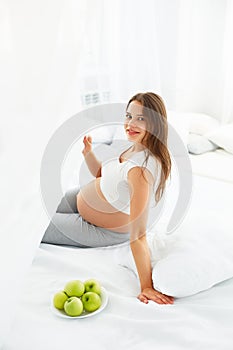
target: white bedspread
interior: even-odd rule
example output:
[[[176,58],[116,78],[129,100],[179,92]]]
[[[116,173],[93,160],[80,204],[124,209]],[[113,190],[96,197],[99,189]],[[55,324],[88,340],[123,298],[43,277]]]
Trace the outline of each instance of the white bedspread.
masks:
[[[16,312],[11,334],[3,350],[46,350],[83,349],[87,350],[96,349],[131,349],[140,350],[149,349],[170,350],[191,349],[232,350],[233,346],[232,326],[233,318],[233,305],[232,301],[233,289],[233,279],[224,282],[206,291],[187,298],[176,299],[174,305],[159,305],[153,302],[146,305],[142,303],[136,298],[139,288],[136,277],[128,270],[115,264],[113,258],[113,248],[104,248],[84,249],[60,247],[41,244],[27,277],[21,299]],[[74,278],[86,279],[90,277],[99,278],[109,293],[109,303],[104,311],[90,318],[84,319],[61,319],[50,312],[50,300],[53,293],[63,285],[65,281]]]
[[[192,165],[193,173],[199,175],[212,178],[223,181],[233,183],[233,155],[226,151],[222,149],[218,149],[213,152],[209,152],[199,155],[195,155],[189,154],[191,161]]]

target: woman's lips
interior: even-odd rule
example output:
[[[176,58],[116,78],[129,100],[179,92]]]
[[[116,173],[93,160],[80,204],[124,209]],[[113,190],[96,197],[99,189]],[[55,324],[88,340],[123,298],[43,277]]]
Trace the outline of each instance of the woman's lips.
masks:
[[[139,133],[140,132],[136,132],[131,130],[127,130],[127,133],[130,135],[135,135]]]

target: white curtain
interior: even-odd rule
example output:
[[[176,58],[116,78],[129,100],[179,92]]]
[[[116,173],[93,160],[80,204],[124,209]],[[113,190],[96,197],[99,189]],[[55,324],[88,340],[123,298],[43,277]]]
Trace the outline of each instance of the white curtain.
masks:
[[[177,92],[176,104],[177,108],[184,110],[205,112],[218,118],[221,118],[222,83],[223,75],[222,65],[223,41],[225,6],[224,1],[208,0],[180,0],[179,7],[179,28],[177,40],[178,49],[177,66]]]
[[[85,32],[83,52],[81,52],[80,79],[82,94],[94,91],[99,88],[100,98],[100,102],[126,100],[137,91],[153,90],[160,91],[160,78],[159,59],[157,39],[157,33],[155,17],[156,9],[156,2],[149,0],[146,1],[146,8],[144,3],[132,1],[112,0],[113,1],[101,0],[97,1],[90,0],[86,1]]]
[[[232,29],[232,9],[230,13],[228,8],[232,8],[232,1],[206,0],[180,0],[179,5],[179,30],[177,40],[178,47],[177,68],[176,109],[195,111],[210,114],[225,123],[233,120],[230,91],[233,80],[229,64],[230,60],[229,54],[232,49],[233,32]]]
[[[233,66],[232,68],[233,62],[233,5],[233,0],[229,0],[227,1],[224,34],[223,60],[223,69],[224,73],[223,84],[223,94],[222,115],[222,123],[233,122]]]
[[[98,89],[104,91],[109,91],[108,101],[127,101],[130,96],[139,91],[155,91],[163,96],[168,108],[183,111],[199,112],[209,114],[225,123],[233,120],[231,96],[233,78],[231,69],[232,55],[231,43],[233,38],[232,26],[232,0],[158,0],[132,1],[115,0],[109,1],[103,0],[95,1],[87,0],[86,4],[85,29],[85,50],[81,53],[82,67],[81,87],[85,91]]]

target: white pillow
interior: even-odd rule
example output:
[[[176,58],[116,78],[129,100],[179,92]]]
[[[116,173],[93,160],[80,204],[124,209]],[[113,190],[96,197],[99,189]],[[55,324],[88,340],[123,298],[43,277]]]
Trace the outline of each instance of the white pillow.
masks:
[[[187,117],[189,120],[189,132],[192,133],[200,135],[204,135],[204,134],[217,128],[220,126],[220,122],[216,119],[211,116],[205,114],[199,113],[187,113]]]
[[[233,154],[233,123],[228,124],[224,125],[223,126],[211,132],[205,134],[205,137],[216,144],[220,147]]]
[[[189,153],[198,155],[201,154],[212,151],[216,150],[219,147],[210,141],[204,136],[190,133],[188,137],[188,145],[187,145]]]
[[[228,232],[222,234],[222,224],[220,219],[217,225],[212,225],[212,215],[209,215],[208,222],[197,217],[187,225],[182,226],[182,231],[176,241],[168,241],[166,249],[164,249],[164,256],[153,267],[153,272],[152,276],[153,280],[154,288],[165,294],[172,295],[175,297],[182,297],[189,296],[208,289],[216,284],[233,277],[233,243],[230,226]],[[199,229],[197,229],[196,223],[198,219]]]
[[[176,297],[186,297],[208,289],[220,282],[233,277],[233,239],[232,235],[233,219],[232,215],[233,197],[233,188],[227,184],[212,180],[196,176],[196,191],[194,185],[193,199],[188,212],[183,222],[172,235],[166,235],[165,231],[156,230],[156,236],[149,235],[148,242],[151,254],[152,270],[152,276],[154,288],[162,293]],[[117,249],[115,253],[115,261],[119,264],[130,269],[138,276],[136,267],[132,253],[129,244]],[[214,197],[219,196],[218,200]]]
[[[221,219],[218,226],[211,225],[212,215],[209,218],[209,226],[206,227],[206,223],[198,219],[200,226],[197,231],[196,219],[187,226],[182,226],[182,230],[171,236],[158,237],[153,241],[149,236],[148,243],[152,259],[152,276],[154,288],[162,293],[176,297],[186,297],[208,289],[216,284],[233,277],[233,242],[230,229],[226,235],[222,235]],[[119,264],[131,270],[138,277],[137,271],[133,256],[129,244],[115,250],[115,261]],[[204,234],[200,228],[205,226]]]

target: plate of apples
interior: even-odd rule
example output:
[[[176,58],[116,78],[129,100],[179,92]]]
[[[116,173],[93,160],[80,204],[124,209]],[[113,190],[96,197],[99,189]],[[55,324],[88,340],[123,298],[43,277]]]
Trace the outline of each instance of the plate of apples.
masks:
[[[60,317],[67,318],[84,318],[96,315],[98,313],[104,310],[108,302],[108,295],[106,290],[101,284],[98,280],[92,278],[85,281],[78,280],[71,280],[65,283],[64,288],[54,294],[53,294],[51,302],[51,311],[56,315]]]

